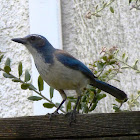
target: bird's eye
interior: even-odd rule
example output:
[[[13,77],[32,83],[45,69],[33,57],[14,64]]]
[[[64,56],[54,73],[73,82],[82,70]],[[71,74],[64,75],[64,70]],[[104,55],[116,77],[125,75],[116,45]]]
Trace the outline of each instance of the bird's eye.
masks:
[[[33,42],[36,38],[33,36],[31,36],[30,40],[31,39]]]

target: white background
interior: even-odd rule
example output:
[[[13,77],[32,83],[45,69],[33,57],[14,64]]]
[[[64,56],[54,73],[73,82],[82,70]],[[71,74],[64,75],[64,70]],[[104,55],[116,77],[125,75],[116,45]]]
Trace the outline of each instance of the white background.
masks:
[[[62,50],[62,44],[61,25],[61,16],[60,5],[60,1],[58,0],[29,0],[29,9],[30,27],[30,33],[33,34],[39,34],[45,36],[49,41],[55,48],[61,48]],[[56,108],[51,109],[47,109],[43,107],[43,103],[47,101],[41,100],[43,101],[35,101],[34,104],[34,115],[40,115],[48,113],[52,113]],[[32,68],[33,82],[33,86],[34,84],[36,88],[37,87],[37,83],[38,75],[39,75],[35,67],[34,62],[33,63]],[[52,100],[54,102],[60,103],[62,100],[61,96],[60,95],[56,90],[54,93],[54,96]],[[49,90],[49,86],[46,84],[45,83],[45,88],[43,92],[43,95],[48,98],[50,98]]]

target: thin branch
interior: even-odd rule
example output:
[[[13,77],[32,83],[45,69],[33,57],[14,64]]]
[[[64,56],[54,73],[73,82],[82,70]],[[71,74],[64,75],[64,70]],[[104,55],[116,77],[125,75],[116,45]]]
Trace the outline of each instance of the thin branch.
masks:
[[[91,13],[91,15],[97,15],[97,13],[101,12],[103,10],[114,2],[116,0],[111,0],[111,1],[101,8],[94,13]]]
[[[56,105],[50,100],[43,95],[38,91],[31,87],[30,88],[30,89],[37,93],[39,95],[44,99],[48,101],[49,103],[54,104],[54,105],[57,109],[58,106]],[[19,78],[18,78],[12,74],[11,73],[7,73],[14,78],[18,79],[20,83],[27,84],[27,83],[23,81]],[[5,72],[4,69],[0,68],[0,72],[1,71]],[[60,110],[64,113],[66,113],[64,110],[60,108]]]

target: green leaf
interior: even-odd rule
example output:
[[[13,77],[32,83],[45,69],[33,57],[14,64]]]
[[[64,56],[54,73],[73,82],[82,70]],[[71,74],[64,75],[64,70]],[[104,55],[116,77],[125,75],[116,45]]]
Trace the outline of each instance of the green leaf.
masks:
[[[126,57],[125,62],[127,62],[128,61],[128,57]]]
[[[116,63],[117,61],[114,59],[110,60],[110,63],[109,64],[111,65]]]
[[[105,61],[107,61],[108,60],[107,56],[104,56],[101,58]]]
[[[49,103],[43,103],[43,106],[46,108],[52,108],[56,105]]]
[[[113,14],[114,12],[114,11],[113,7],[110,7],[110,10]]]
[[[71,99],[73,98],[69,98],[69,101],[72,102],[76,103],[77,99],[75,98]]]
[[[116,98],[115,100],[119,103],[122,103],[123,101]]]
[[[138,63],[138,59],[135,61],[135,65]]]
[[[113,59],[114,57],[111,53],[108,57],[108,59]]]
[[[88,113],[89,110],[87,104],[82,102],[81,104],[83,112],[86,113]]]
[[[10,66],[10,61],[11,63],[10,58],[7,58],[6,63],[5,61],[5,66]]]
[[[11,68],[8,66],[6,66],[5,65],[4,70],[7,74],[11,71]]]
[[[98,101],[106,97],[106,94],[97,94],[97,96],[96,97]]]
[[[120,80],[116,79],[112,79],[118,82],[120,82]]]
[[[94,103],[93,104],[90,109],[89,111],[91,112],[92,111],[96,108],[98,101],[97,101]]]
[[[82,102],[86,102],[86,95],[84,95],[81,100]]]
[[[140,90],[136,92],[139,94],[140,96]]]
[[[2,59],[4,55],[1,55],[0,58],[0,63]]]
[[[24,84],[21,85],[21,89],[25,90],[29,88],[29,84],[22,83]]]
[[[3,73],[3,76],[6,78],[15,78],[13,76],[6,73]]]
[[[19,78],[21,76],[23,71],[22,70],[22,62],[19,62],[18,69]]]
[[[31,77],[28,70],[26,70],[25,73],[25,82],[28,82],[29,81]]]
[[[12,79],[13,82],[20,82],[20,79],[16,78]]]
[[[138,60],[136,60],[133,67],[136,71],[137,70],[137,66]]]
[[[44,98],[37,96],[31,96],[27,98],[30,100],[35,101],[43,100],[42,99]]]
[[[97,17],[102,17],[98,14],[94,15]]]
[[[71,103],[72,102],[68,101],[67,106],[67,113],[70,109],[71,111]]]
[[[115,111],[116,112],[120,112],[121,111],[117,105],[115,103],[113,107],[113,108]]]
[[[128,66],[122,66],[121,69],[123,69],[130,68]]]
[[[107,4],[108,3],[104,3],[103,6],[103,8],[105,8]]]
[[[122,57],[124,60],[125,56],[125,53],[123,53]]]
[[[29,84],[29,90],[38,90],[31,84]]]
[[[136,73],[140,73],[140,71],[136,71]]]
[[[53,98],[54,88],[50,87],[50,98]]]
[[[95,9],[97,10],[98,9],[98,5],[96,5]]]
[[[11,71],[10,64],[10,59],[8,57],[5,63],[4,70],[7,74],[8,73]]]
[[[38,87],[39,91],[42,91],[44,88],[44,84],[43,80],[41,76],[39,76],[38,79]]]
[[[104,63],[102,62],[98,62],[97,65],[98,70],[102,70],[104,65]]]

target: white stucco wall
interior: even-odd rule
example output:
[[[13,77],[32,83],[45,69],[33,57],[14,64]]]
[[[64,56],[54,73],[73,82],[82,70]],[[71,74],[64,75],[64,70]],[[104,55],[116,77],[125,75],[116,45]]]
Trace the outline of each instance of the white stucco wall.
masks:
[[[70,1],[62,0],[62,17],[63,41],[64,49],[70,53],[74,56],[78,58],[87,65],[98,59],[102,47],[106,47],[109,48],[113,46],[117,46],[122,52],[128,53],[130,58],[128,62],[131,66],[137,58],[140,60],[140,21],[140,11],[133,10],[131,11],[127,0],[124,1],[120,0],[115,1],[112,5],[116,13],[112,14],[107,7],[101,14],[103,16],[99,18],[95,17],[91,19],[86,19],[85,16],[89,11],[93,12],[97,4],[103,2],[100,0],[72,0]],[[140,76],[133,71],[126,71],[122,74],[118,74],[118,78],[121,82],[120,83],[112,81],[111,83],[116,86],[125,91],[128,94],[129,98],[131,94],[135,94],[140,88]],[[100,102],[97,108],[94,112],[108,112],[112,111],[112,105],[114,102],[114,98],[107,94],[108,96]],[[140,108],[136,108],[133,110],[140,110]],[[123,107],[127,107],[126,103]]]
[[[4,52],[4,61],[8,57],[12,59],[11,66],[13,70],[12,72],[13,74],[18,75],[17,69],[18,65],[18,64],[21,60],[23,63],[23,69],[25,72],[25,69],[31,70],[31,61],[30,56],[27,50],[23,46],[18,44],[11,41],[11,38],[17,37],[21,37],[26,35],[29,34],[29,17],[28,0],[23,0],[25,1],[19,0],[0,0],[0,47],[0,51]],[[20,84],[16,83],[14,83],[10,80],[5,78],[2,76],[2,72],[0,72],[0,117],[10,117],[21,116],[32,115],[33,113],[33,108],[32,110],[33,105],[32,102],[27,99],[28,96],[31,96],[32,92],[30,91],[24,91],[20,89]],[[1,63],[0,66],[2,66]]]

